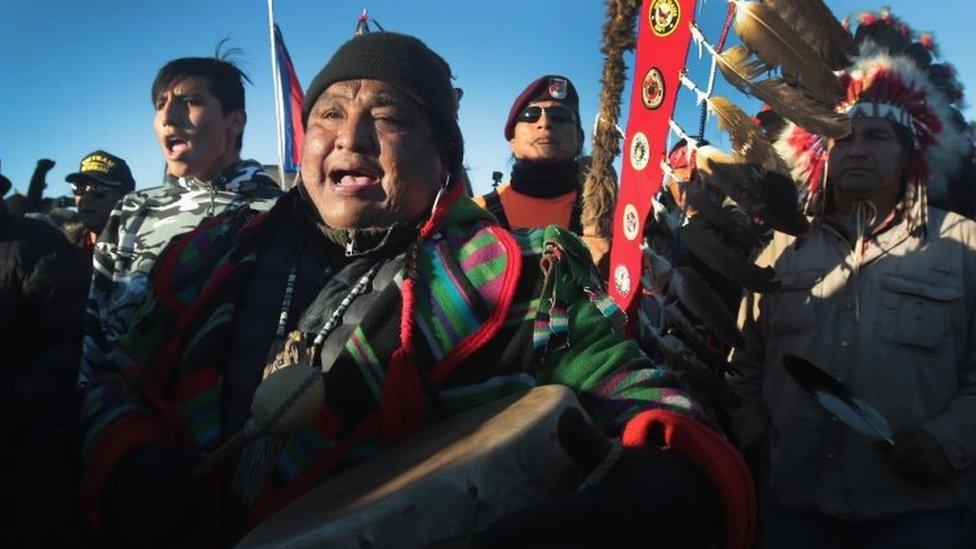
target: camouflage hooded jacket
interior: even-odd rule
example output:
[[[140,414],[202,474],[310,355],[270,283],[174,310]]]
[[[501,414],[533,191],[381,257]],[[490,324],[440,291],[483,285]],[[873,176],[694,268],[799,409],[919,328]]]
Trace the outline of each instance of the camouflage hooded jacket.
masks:
[[[112,212],[95,248],[93,256],[93,276],[86,312],[86,324],[79,384],[87,385],[92,366],[103,360],[106,351],[126,329],[133,312],[145,294],[148,275],[162,251],[171,240],[194,229],[202,220],[247,206],[259,211],[267,211],[283,192],[256,160],[244,160],[230,166],[209,182],[167,175],[162,186],[132,192],[123,197]]]

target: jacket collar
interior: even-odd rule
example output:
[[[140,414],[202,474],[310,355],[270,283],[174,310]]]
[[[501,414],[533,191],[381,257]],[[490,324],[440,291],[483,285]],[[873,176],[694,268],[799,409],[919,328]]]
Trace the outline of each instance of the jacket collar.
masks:
[[[415,224],[402,223],[385,230],[377,229],[358,231],[337,230],[325,226],[300,183],[288,192],[288,198],[281,200],[291,202],[294,213],[304,231],[313,231],[318,234],[327,242],[329,248],[333,244],[343,249],[343,254],[348,257],[358,257],[391,251],[398,253],[417,237],[419,227]],[[497,223],[488,211],[478,206],[466,193],[448,190],[444,199],[447,210],[436,230],[483,221],[493,224]]]
[[[164,185],[189,190],[216,190],[234,192],[244,192],[262,186],[276,186],[261,164],[254,160],[241,160],[229,166],[220,172],[211,180],[207,181],[194,177],[177,177],[166,173],[164,179]]]

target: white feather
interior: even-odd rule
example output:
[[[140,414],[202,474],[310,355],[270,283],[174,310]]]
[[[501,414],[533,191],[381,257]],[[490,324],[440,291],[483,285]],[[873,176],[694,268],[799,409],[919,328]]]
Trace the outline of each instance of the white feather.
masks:
[[[857,398],[853,399],[853,407],[833,394],[825,391],[820,390],[815,392],[816,397],[821,404],[825,408],[844,424],[874,440],[883,441],[893,446],[893,433],[886,419],[874,408]]]

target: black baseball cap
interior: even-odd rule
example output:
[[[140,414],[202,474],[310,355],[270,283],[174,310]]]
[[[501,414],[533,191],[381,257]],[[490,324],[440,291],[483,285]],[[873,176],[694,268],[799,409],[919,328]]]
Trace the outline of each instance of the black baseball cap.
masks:
[[[129,191],[135,190],[135,182],[129,167],[123,159],[102,150],[96,150],[83,158],[80,164],[79,171],[68,175],[65,179],[71,183],[79,184],[88,179],[93,179],[108,187]]]

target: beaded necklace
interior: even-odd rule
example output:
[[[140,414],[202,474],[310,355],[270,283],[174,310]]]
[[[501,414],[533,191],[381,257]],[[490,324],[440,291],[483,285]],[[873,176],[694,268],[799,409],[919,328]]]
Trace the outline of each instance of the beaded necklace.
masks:
[[[340,325],[343,315],[351,304],[360,296],[364,294],[383,263],[382,261],[376,263],[365,273],[360,277],[349,292],[340,302],[318,332],[313,340],[311,356],[312,363],[317,360],[327,337]],[[292,306],[294,291],[297,279],[298,262],[296,261],[291,268],[286,285],[285,292],[276,332],[276,343],[283,341],[287,332],[288,322]],[[325,275],[331,274],[332,269],[327,267]],[[321,369],[325,370],[324,364]]]

